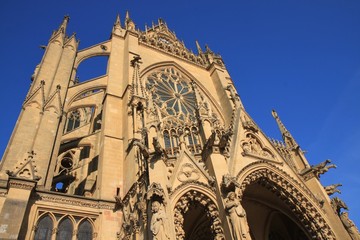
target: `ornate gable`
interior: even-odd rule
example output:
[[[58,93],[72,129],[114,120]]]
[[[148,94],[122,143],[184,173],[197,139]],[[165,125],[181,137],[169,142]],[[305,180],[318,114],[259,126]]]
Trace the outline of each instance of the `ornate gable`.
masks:
[[[205,167],[200,164],[193,156],[188,150],[180,151],[180,155],[175,165],[169,180],[169,186],[171,186],[171,189],[175,189],[179,186],[183,184],[190,183],[198,183],[207,185],[211,186],[214,180],[208,173],[205,169]]]

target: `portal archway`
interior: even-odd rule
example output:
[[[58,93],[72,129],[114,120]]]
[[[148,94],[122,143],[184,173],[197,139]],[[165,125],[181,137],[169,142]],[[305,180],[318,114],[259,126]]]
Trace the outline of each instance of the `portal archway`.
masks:
[[[198,191],[194,190],[190,190],[184,194],[180,197],[175,205],[174,212],[174,218],[176,233],[176,239],[192,240],[226,239],[224,237],[223,230],[219,216],[218,208],[210,198],[204,194]]]
[[[302,239],[335,239],[334,234],[322,215],[319,202],[304,186],[279,168],[274,165],[264,161],[260,161],[249,165],[241,170],[236,178],[242,193],[242,203],[244,208],[247,212],[248,220],[251,232],[255,235],[256,240],[268,240],[269,231],[271,224],[270,217],[272,212],[280,212],[294,229],[298,229],[301,235],[306,237]],[[293,239],[298,240],[298,238]]]

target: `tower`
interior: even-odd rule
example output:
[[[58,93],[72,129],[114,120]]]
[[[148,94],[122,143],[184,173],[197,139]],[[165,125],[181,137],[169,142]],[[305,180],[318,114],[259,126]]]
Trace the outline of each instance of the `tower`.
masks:
[[[338,198],[329,198],[336,190],[336,185],[324,188],[319,181],[319,176],[334,167],[328,160],[311,167],[302,151],[275,111],[273,115],[283,137],[283,141],[269,140],[247,113],[221,57],[213,52],[206,46],[204,51],[197,42],[198,54],[194,53],[183,44],[161,19],[143,31],[137,29],[128,12],[122,25],[119,15],[115,21],[110,39],[81,50],[75,35],[67,36],[66,31],[69,18],[65,17],[59,28],[51,36],[42,60],[36,68],[19,118],[2,160],[0,169],[1,189],[0,238],[17,239],[250,239],[356,239],[357,230],[346,217],[346,205]],[[107,71],[105,75],[90,79],[78,79],[77,70],[85,60],[97,56],[108,57]]]

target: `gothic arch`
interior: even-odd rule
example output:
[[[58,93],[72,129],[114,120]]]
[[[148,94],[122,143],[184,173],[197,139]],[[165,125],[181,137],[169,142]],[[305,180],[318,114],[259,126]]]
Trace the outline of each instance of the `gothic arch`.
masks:
[[[174,221],[176,233],[176,239],[199,239],[225,239],[221,220],[219,217],[219,212],[214,195],[210,189],[198,186],[193,183],[182,186],[179,190],[175,190],[176,194],[173,198],[171,206],[174,213]],[[191,232],[191,236],[186,236],[185,233],[188,233]],[[192,227],[192,231],[188,231],[190,227]]]
[[[89,88],[82,89],[78,92],[76,93],[72,96],[64,107],[64,111],[68,111],[71,107],[74,102],[82,98],[84,98],[88,96],[102,92],[106,90],[106,86],[104,85],[97,85]]]
[[[258,184],[270,191],[287,206],[302,226],[312,238],[321,239],[335,239],[335,236],[330,227],[327,223],[319,206],[318,200],[300,183],[285,172],[272,164],[264,161],[260,161],[248,165],[239,172],[236,179],[239,184],[241,192],[240,198],[242,198],[244,193],[251,185]]]
[[[34,229],[34,238],[35,240],[40,239],[51,239],[52,233],[53,235],[53,230],[56,223],[56,219],[54,215],[52,213],[48,212],[45,212],[41,214],[37,217],[36,224],[33,229]],[[50,220],[50,222],[48,221],[46,221],[48,217],[49,221]]]
[[[190,81],[194,81],[199,88],[202,93],[208,98],[211,104],[215,109],[216,112],[220,118],[222,123],[224,123],[225,122],[224,117],[222,113],[221,108],[218,104],[216,100],[212,97],[212,94],[208,91],[206,87],[204,87],[202,83],[189,72],[187,70],[177,63],[172,61],[163,61],[165,62],[161,62],[150,65],[143,69],[140,74],[140,78],[142,78],[152,72],[158,69],[166,67],[172,67],[179,71],[180,72]]]

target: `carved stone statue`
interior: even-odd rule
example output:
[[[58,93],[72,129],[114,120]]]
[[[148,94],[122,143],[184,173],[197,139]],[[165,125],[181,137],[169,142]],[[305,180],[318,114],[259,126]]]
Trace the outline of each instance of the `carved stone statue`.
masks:
[[[324,188],[326,192],[329,196],[337,192],[337,193],[341,193],[342,192],[338,189],[336,188],[343,185],[341,184],[333,184],[325,187]]]
[[[249,231],[246,217],[246,213],[236,196],[235,192],[229,192],[225,201],[225,208],[230,218],[231,225],[232,227],[232,231],[234,240],[239,240],[246,239]]]
[[[352,239],[353,240],[360,240],[360,234],[358,230],[352,220],[350,220],[348,216],[348,212],[343,212],[342,214],[341,212],[340,218],[344,226],[348,232]]]
[[[335,197],[331,199],[331,205],[335,212],[340,216],[341,209],[349,210],[348,209],[348,208],[346,204],[341,199],[337,197]]]
[[[331,160],[328,159],[323,162],[321,162],[321,163],[314,166],[311,166],[311,169],[314,174],[319,178],[321,174],[323,174],[327,172],[330,168],[336,168],[336,165],[332,164],[328,165],[330,162],[331,164]]]
[[[152,233],[153,237],[154,240],[166,240],[170,239],[169,235],[167,234],[166,223],[167,219],[166,214],[161,203],[155,200],[152,204],[152,215],[150,229]]]

